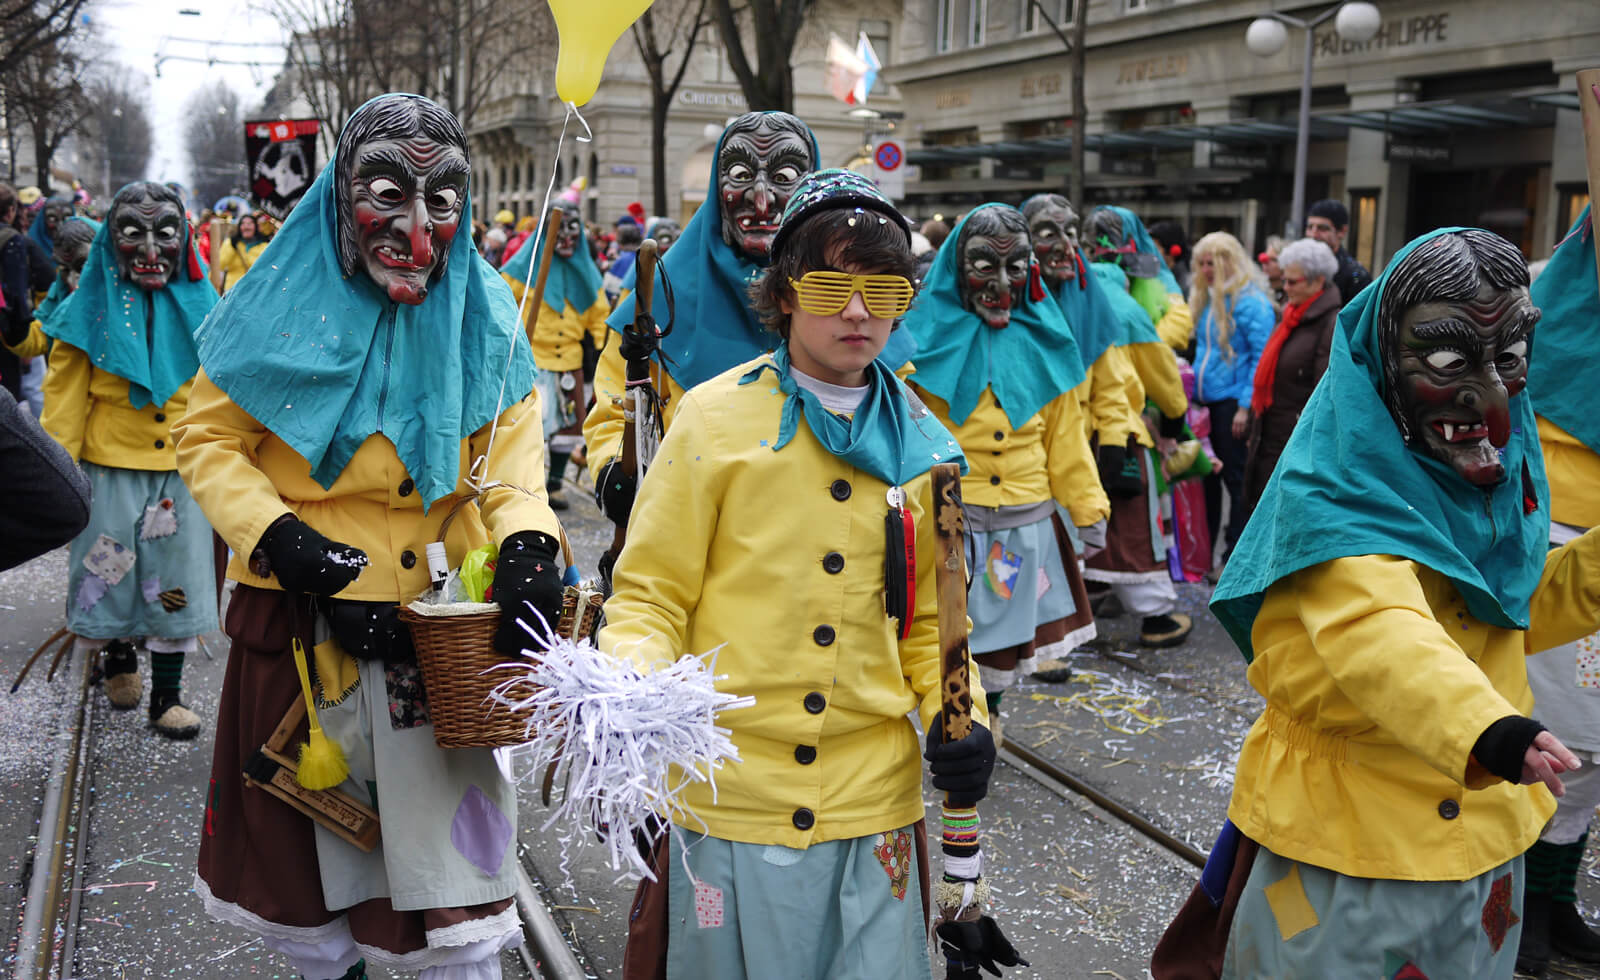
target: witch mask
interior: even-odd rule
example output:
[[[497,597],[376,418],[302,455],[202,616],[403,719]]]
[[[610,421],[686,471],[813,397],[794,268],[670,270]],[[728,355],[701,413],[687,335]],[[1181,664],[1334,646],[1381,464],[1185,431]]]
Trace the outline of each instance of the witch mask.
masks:
[[[1520,250],[1495,234],[1475,229],[1441,235],[1418,247],[1390,275],[1379,312],[1379,338],[1382,349],[1387,405],[1409,447],[1444,463],[1474,485],[1491,487],[1505,478],[1505,470],[1499,454],[1511,437],[1510,399],[1525,389],[1532,332],[1541,314],[1529,299],[1527,270]]]
[[[807,129],[799,119],[785,112],[745,113],[728,125],[717,162],[723,239],[747,260],[766,262],[784,207],[803,176],[812,169],[811,145]]]
[[[359,269],[394,302],[419,305],[443,271],[466,204],[470,167],[465,135],[454,116],[428,100],[408,95],[390,95],[370,101],[351,117],[339,139],[335,188],[340,228],[340,260],[347,277]]]
[[[553,245],[554,253],[560,258],[570,258],[575,254],[581,241],[583,228],[581,218],[576,210],[565,210],[557,208],[563,215]]]
[[[149,293],[165,288],[182,263],[187,233],[187,225],[181,201],[176,193],[164,185],[152,182],[135,182],[124,187],[115,197],[108,215],[111,237],[121,276]]]
[[[1043,278],[1054,288],[1074,279],[1077,274],[1076,252],[1078,247],[1077,230],[1078,216],[1065,197],[1055,194],[1039,194],[1025,201],[1022,208],[1034,252]]]
[[[73,214],[73,207],[70,202],[60,201],[52,201],[44,206],[44,223],[46,231],[52,237],[57,233],[60,227]]]
[[[95,233],[94,227],[84,220],[68,220],[63,223],[54,238],[53,257],[57,264],[57,275],[69,292],[75,291]]]
[[[1090,253],[1094,261],[1116,263],[1131,277],[1152,278],[1159,274],[1159,257],[1139,251],[1128,231],[1120,214],[1108,208],[1098,208],[1090,215],[1086,229]]]
[[[992,328],[1003,328],[1009,325],[1013,309],[1024,301],[1028,282],[1031,247],[1026,223],[1021,214],[1012,208],[988,207],[974,212],[965,223],[959,243],[960,291],[963,304]]]

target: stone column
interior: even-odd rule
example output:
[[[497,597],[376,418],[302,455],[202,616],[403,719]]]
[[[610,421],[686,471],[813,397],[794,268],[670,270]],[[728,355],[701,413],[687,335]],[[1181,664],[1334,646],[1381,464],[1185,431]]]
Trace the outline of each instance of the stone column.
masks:
[[[1353,190],[1376,190],[1378,194],[1378,210],[1374,248],[1375,268],[1370,271],[1375,275],[1392,254],[1406,241],[1406,216],[1409,205],[1411,164],[1402,162],[1392,162],[1385,159],[1386,134],[1380,130],[1352,127],[1348,134],[1345,188],[1347,193]],[[1405,79],[1382,79],[1348,83],[1351,112],[1391,108],[1414,101],[1417,88],[1416,82]]]

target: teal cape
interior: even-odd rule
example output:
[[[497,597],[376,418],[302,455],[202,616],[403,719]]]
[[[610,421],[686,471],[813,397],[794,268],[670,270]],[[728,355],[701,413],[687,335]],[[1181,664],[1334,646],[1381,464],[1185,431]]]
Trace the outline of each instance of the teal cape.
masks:
[[[581,234],[579,246],[570,257],[555,256],[546,280],[543,303],[559,313],[568,305],[577,313],[587,312],[599,300],[604,280],[593,258],[586,228]],[[534,251],[535,235],[529,235],[512,255],[502,262],[501,271],[525,286],[537,281],[542,256],[539,251]]]
[[[58,276],[52,282],[46,296],[34,309],[34,318],[42,323],[54,314],[60,303],[66,299],[70,294],[64,282]],[[89,219],[75,216],[68,221],[81,221],[88,225],[98,234],[102,223]]]
[[[1442,234],[1464,229],[1444,227],[1410,242],[1391,259],[1383,273],[1343,308],[1334,335],[1327,373],[1311,396],[1218,584],[1210,606],[1248,660],[1254,655],[1250,632],[1268,587],[1296,572],[1343,556],[1392,555],[1418,562],[1449,578],[1476,619],[1501,628],[1527,629],[1531,597],[1541,576],[1548,547],[1549,497],[1531,400],[1526,390],[1510,399],[1511,438],[1501,453],[1508,477],[1488,490],[1471,484],[1445,464],[1406,446],[1385,404],[1377,319],[1381,297],[1390,275],[1410,253]]]
[[[1112,263],[1096,262],[1090,264],[1093,276],[1100,284],[1102,293],[1120,325],[1121,335],[1118,346],[1127,346],[1152,343],[1163,344],[1147,311],[1129,292],[1129,277],[1119,265]]]
[[[1600,416],[1589,396],[1600,389],[1600,293],[1595,262],[1595,241],[1587,205],[1530,290],[1532,301],[1543,313],[1534,335],[1534,354],[1530,357],[1528,388],[1538,400],[1538,414],[1565,430],[1593,452],[1600,453]]]
[[[1084,367],[1089,370],[1109,347],[1125,345],[1125,331],[1112,304],[1112,299],[1077,251],[1072,249],[1078,267],[1075,277],[1050,290],[1074,335]]]
[[[129,381],[129,401],[134,408],[164,404],[197,373],[196,331],[219,300],[198,254],[192,231],[186,230],[178,268],[165,288],[149,293],[122,277],[110,239],[109,225],[102,225],[93,239],[76,291],[63,299],[40,324],[44,334],[85,351],[93,365]]]
[[[881,360],[874,360],[866,370],[868,391],[855,412],[847,419],[826,409],[814,394],[799,386],[792,374],[787,344],[782,344],[739,379],[740,386],[757,382],[770,369],[786,399],[781,411],[779,432],[771,448],[780,452],[794,437],[801,415],[814,435],[829,453],[893,486],[900,486],[942,462],[958,462],[964,475],[968,468],[959,445],[936,417],[905,386]]]
[[[54,242],[45,220],[45,213],[52,204],[58,205],[63,204],[72,205],[72,201],[68,199],[53,199],[46,200],[44,205],[40,207],[29,227],[28,234],[43,250],[45,255],[50,258],[53,266],[54,262],[53,252]]]
[[[394,304],[360,269],[345,277],[339,262],[334,162],[332,158],[255,263],[206,320],[199,334],[201,363],[211,381],[234,402],[308,461],[312,478],[330,488],[365,439],[376,432],[390,439],[427,506],[454,492],[461,475],[461,442],[533,390],[533,359],[508,286],[492,266],[478,255],[471,242],[471,198],[467,197],[445,269],[420,305]]]
[[[918,342],[913,372],[908,379],[949,403],[951,424],[960,426],[975,408],[985,387],[991,389],[1013,428],[1019,428],[1051,401],[1080,384],[1086,374],[1075,337],[1057,304],[1047,298],[1034,299],[1032,274],[1022,302],[1012,308],[1009,326],[995,330],[965,306],[960,297],[959,243],[965,223],[980,210],[1010,206],[990,203],[974,209],[956,225],[937,253],[915,304],[906,314],[904,326]]]
[[[1106,206],[1106,209],[1115,213],[1120,217],[1124,230],[1125,239],[1131,241],[1140,253],[1152,256],[1156,259],[1157,276],[1166,294],[1181,294],[1182,291],[1175,277],[1167,266],[1165,259],[1160,249],[1137,214],[1126,208],[1118,206]]]
[[[670,281],[675,303],[670,334],[663,338],[655,358],[685,390],[770,350],[778,338],[766,330],[751,310],[747,290],[766,265],[745,259],[722,238],[717,165],[727,132],[716,143],[706,197],[665,257],[657,264],[651,311],[658,326],[665,329],[669,321],[669,310],[662,277]],[[637,262],[622,282],[629,295],[620,301],[606,321],[611,330],[621,332],[634,321]],[[807,129],[811,150],[811,170],[818,166],[819,154],[815,138]]]

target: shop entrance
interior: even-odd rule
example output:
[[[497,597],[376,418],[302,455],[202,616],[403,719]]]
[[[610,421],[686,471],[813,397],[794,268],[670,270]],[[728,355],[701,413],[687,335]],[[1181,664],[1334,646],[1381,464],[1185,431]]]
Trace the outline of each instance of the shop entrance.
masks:
[[[1526,257],[1534,254],[1533,228],[1537,194],[1537,168],[1533,166],[1486,167],[1470,171],[1437,171],[1414,168],[1410,182],[1410,204],[1407,220],[1406,236],[1408,240],[1439,227],[1455,225],[1486,228],[1517,244]]]

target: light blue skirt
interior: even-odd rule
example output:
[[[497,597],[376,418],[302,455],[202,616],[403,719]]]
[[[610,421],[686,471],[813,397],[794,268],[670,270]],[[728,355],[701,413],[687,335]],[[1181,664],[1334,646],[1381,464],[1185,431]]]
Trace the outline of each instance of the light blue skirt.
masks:
[[[667,980],[927,980],[931,973],[913,826],[885,833],[820,843],[804,849],[733,842],[685,832],[686,851],[674,836],[669,843]],[[682,872],[685,856],[694,878]]]
[[[148,471],[108,467],[86,462],[81,465],[91,484],[92,500],[89,525],[71,544],[69,553],[68,628],[81,637],[103,640],[151,636],[182,639],[214,631],[218,625],[218,599],[212,529],[176,471]]]
[[[1356,878],[1279,856],[1261,847],[1236,910],[1222,972],[1224,980],[1311,977],[1410,979],[1423,978],[1472,978],[1476,980],[1510,980],[1520,942],[1524,882],[1522,856],[1467,881],[1426,882]]]
[[[1076,555],[1063,555],[1050,514],[1025,526],[986,531],[968,531],[966,539],[968,569],[973,573],[968,595],[968,612],[973,624],[969,648],[976,655],[1034,642],[1040,626],[1065,620],[1074,620],[1069,636],[1038,653],[1043,657],[1060,656],[1096,635],[1093,621],[1084,616],[1087,626],[1077,627],[1075,615],[1078,611],[1065,561],[1076,562]]]

